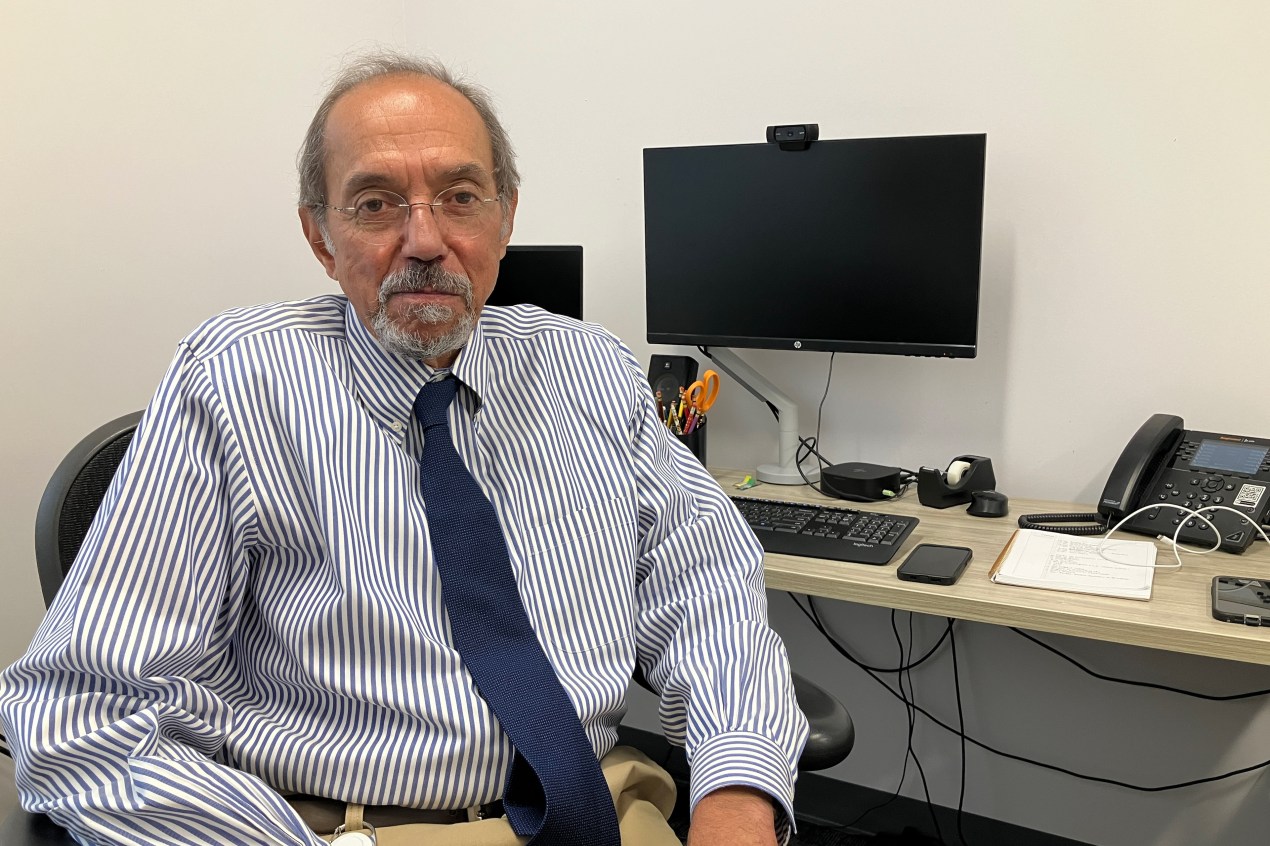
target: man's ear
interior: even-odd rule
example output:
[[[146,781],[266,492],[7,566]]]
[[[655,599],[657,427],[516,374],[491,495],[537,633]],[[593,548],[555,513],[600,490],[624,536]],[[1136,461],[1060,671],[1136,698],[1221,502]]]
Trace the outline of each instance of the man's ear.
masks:
[[[323,235],[323,228],[318,222],[315,210],[302,206],[298,210],[304,234],[314,255],[322,264],[327,274],[331,279],[335,280],[335,258],[331,249]]]
[[[514,219],[518,201],[518,190],[512,194],[505,214],[505,218],[500,229],[500,259],[505,256],[506,248],[510,240],[514,226]]]

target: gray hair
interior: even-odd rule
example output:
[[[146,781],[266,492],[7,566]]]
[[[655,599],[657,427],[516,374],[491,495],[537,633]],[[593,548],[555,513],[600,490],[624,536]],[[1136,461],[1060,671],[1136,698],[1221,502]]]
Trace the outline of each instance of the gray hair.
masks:
[[[435,80],[450,87],[465,97],[477,111],[489,136],[492,150],[495,182],[505,217],[510,213],[511,199],[519,187],[520,179],[511,142],[495,111],[489,93],[483,88],[456,75],[438,61],[415,57],[392,51],[380,51],[357,58],[338,74],[312,119],[297,159],[299,178],[299,206],[313,208],[325,236],[326,202],[325,192],[326,164],[325,130],[330,113],[338,100],[355,87],[378,78],[401,75],[411,75]]]

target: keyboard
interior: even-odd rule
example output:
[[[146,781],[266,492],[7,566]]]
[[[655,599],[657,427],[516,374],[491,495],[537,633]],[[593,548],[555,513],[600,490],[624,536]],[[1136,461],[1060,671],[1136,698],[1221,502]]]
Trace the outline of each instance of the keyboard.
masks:
[[[917,518],[870,512],[844,507],[730,497],[754,532],[766,552],[828,559],[845,562],[875,565],[887,564],[919,522]]]

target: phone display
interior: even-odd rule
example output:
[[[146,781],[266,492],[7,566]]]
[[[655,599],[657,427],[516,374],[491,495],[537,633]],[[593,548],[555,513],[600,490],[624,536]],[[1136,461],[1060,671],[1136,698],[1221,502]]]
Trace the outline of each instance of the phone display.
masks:
[[[1254,626],[1270,626],[1270,580],[1228,576],[1217,576],[1212,581],[1212,615],[1218,620]]]
[[[928,544],[920,544],[912,551],[897,570],[897,576],[902,580],[913,581],[931,584],[952,585],[957,581],[972,558],[972,551],[968,548],[962,547]]]

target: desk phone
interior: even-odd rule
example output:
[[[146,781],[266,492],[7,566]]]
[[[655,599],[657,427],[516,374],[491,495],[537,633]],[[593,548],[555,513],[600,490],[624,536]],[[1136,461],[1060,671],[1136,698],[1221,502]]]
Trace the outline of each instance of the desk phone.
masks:
[[[1183,429],[1182,418],[1158,413],[1147,420],[1134,436],[1114,466],[1098,508],[1110,523],[1137,509],[1154,504],[1159,505],[1134,517],[1123,528],[1141,534],[1171,536],[1181,527],[1178,540],[1211,548],[1217,538],[1205,523],[1177,506],[1194,510],[1217,505],[1234,509],[1238,514],[1223,510],[1203,512],[1218,530],[1221,550],[1242,554],[1258,536],[1256,526],[1266,523],[1270,502],[1270,439]]]

